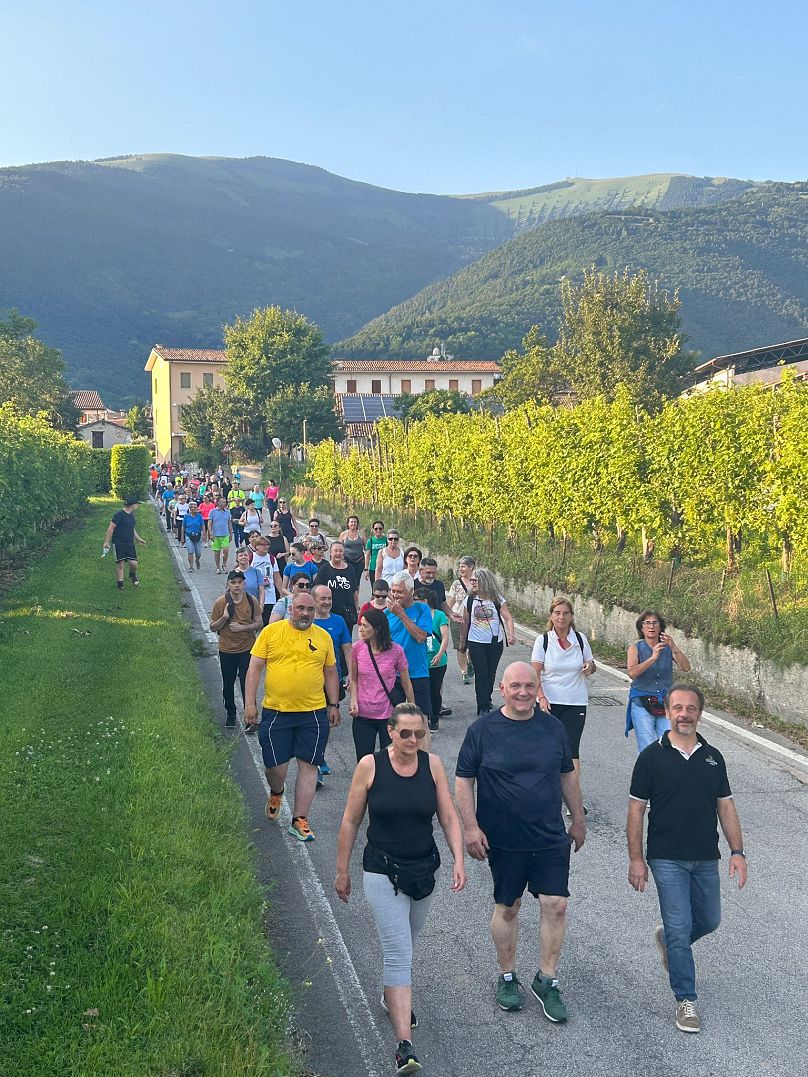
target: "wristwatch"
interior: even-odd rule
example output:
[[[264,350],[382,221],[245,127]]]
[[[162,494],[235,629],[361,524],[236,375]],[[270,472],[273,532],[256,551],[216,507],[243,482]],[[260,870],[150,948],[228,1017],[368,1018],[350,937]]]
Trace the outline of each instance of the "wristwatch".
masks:
[[[746,859],[745,851],[741,849],[742,850],[731,850],[730,855],[733,856],[739,855]]]
[[[328,703],[327,706],[330,710],[330,708],[334,708],[339,709],[340,705],[337,701],[336,703]]]

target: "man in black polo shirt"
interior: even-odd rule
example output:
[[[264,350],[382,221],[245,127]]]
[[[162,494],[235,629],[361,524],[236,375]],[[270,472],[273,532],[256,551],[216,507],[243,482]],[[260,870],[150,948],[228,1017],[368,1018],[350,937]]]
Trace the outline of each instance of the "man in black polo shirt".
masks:
[[[586,838],[586,825],[580,789],[563,726],[557,719],[535,707],[539,679],[529,663],[515,662],[506,667],[500,687],[506,705],[469,725],[457,762],[455,794],[469,854],[477,860],[488,859],[493,877],[495,908],[490,925],[500,967],[496,1001],[502,1010],[514,1011],[522,1009],[521,987],[515,971],[519,908],[525,887],[541,902],[540,966],[530,988],[548,1018],[558,1024],[568,1019],[555,974],[565,932],[571,842],[577,852]],[[573,818],[568,832],[565,828],[561,813],[562,795]],[[474,795],[475,780],[477,784],[476,811]]]
[[[667,693],[665,707],[672,729],[638,755],[631,782],[627,827],[630,885],[642,893],[647,886],[649,865],[655,879],[663,924],[655,929],[656,942],[677,1003],[675,1023],[682,1032],[699,1033],[701,1024],[695,1008],[696,990],[692,942],[716,930],[721,919],[717,821],[730,847],[729,877],[736,877],[741,888],[748,878],[741,828],[722,755],[696,733],[705,700],[697,687],[679,683]],[[646,864],[642,851],[644,814],[650,800]]]

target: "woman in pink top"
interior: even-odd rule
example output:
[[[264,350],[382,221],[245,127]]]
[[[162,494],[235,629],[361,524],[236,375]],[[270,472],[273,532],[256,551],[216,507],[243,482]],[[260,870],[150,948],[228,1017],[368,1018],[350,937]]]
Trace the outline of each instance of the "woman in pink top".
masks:
[[[363,757],[375,752],[377,735],[380,749],[386,748],[391,742],[386,723],[394,709],[390,697],[398,677],[407,702],[414,703],[414,696],[406,657],[402,647],[392,641],[386,613],[370,607],[361,617],[359,623],[359,640],[352,646],[350,677],[350,713],[353,719],[352,730],[358,762]]]
[[[203,519],[203,532],[204,546],[207,546],[210,538],[208,521],[211,511],[216,507],[211,495],[206,493],[202,500],[198,504],[199,512]]]

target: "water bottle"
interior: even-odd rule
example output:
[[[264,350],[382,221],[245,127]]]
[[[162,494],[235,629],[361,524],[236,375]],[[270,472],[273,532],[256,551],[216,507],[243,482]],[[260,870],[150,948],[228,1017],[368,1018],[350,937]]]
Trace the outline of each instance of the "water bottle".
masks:
[[[107,556],[109,552],[109,548],[108,546],[104,546],[102,550],[102,558],[103,558]]]

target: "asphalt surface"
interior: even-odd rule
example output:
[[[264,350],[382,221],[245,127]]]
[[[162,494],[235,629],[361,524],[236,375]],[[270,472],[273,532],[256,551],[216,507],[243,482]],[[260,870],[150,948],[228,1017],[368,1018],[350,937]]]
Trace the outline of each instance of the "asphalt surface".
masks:
[[[669,1074],[802,1077],[808,1072],[808,826],[808,754],[787,758],[768,745],[746,741],[740,729],[703,723],[701,733],[724,754],[743,827],[749,862],[749,882],[742,892],[726,878],[727,860],[722,861],[723,923],[716,933],[695,945],[702,1035],[684,1035],[673,1025],[674,1001],[654,945],[653,930],[659,919],[653,882],[642,896],[628,886],[624,830],[628,786],[636,748],[623,735],[626,683],[601,669],[590,682],[591,703],[582,744],[582,786],[589,811],[587,844],[573,857],[567,934],[558,973],[570,1016],[566,1026],[552,1026],[528,991],[521,1013],[503,1013],[493,1004],[497,966],[487,927],[493,906],[488,866],[468,859],[469,884],[463,893],[451,895],[447,870],[441,872],[414,965],[414,1005],[421,1023],[413,1039],[425,1072],[440,1077],[490,1073],[657,1077]],[[243,792],[258,875],[269,896],[267,931],[279,963],[295,991],[295,1024],[306,1047],[305,1072],[327,1077],[392,1073],[394,1036],[381,1006],[381,954],[374,926],[361,890],[361,832],[352,861],[353,895],[347,907],[333,890],[336,839],[355,760],[348,718],[331,736],[327,754],[332,772],[316,799],[309,819],[318,839],[303,847],[286,833],[286,822],[270,824],[263,815],[266,796],[257,738],[222,729],[222,736],[235,739],[231,769]],[[221,713],[221,687],[215,646],[199,622],[224,587],[224,577],[215,575],[211,550],[205,549],[202,571],[184,574],[187,616],[211,653],[199,661],[203,677]],[[443,701],[454,710],[432,742],[451,776],[465,729],[475,715],[473,687],[464,687],[451,654]],[[537,969],[537,903],[525,897],[516,971],[527,986]],[[529,659],[529,640],[524,634],[502,660]],[[438,827],[438,842],[446,864],[449,854]]]

